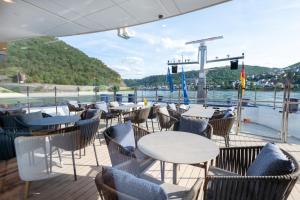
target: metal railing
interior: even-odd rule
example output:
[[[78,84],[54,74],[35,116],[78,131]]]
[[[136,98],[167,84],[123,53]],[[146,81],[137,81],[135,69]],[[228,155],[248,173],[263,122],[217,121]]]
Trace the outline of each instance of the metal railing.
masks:
[[[238,94],[237,91],[208,91],[208,98],[202,99],[197,99],[196,92],[192,91],[189,91],[190,103],[196,103],[202,100],[207,106],[224,107],[233,106],[237,107],[237,126],[236,133],[243,131],[243,127],[246,123],[244,122],[247,114],[253,109],[257,109],[268,108],[268,111],[272,113],[269,109],[273,109],[276,116],[276,123],[281,124],[279,128],[269,127],[279,131],[280,139],[285,142],[287,141],[289,133],[289,125],[294,133],[295,129],[295,123],[289,124],[289,117],[293,120],[299,114],[291,114],[290,109],[293,105],[297,105],[300,103],[292,101],[291,88],[287,87],[282,91],[276,89],[267,92],[253,91],[246,91],[244,98],[238,98]],[[128,102],[130,97],[132,102],[139,102],[146,98],[150,101],[168,103],[183,103],[182,92],[176,91],[171,95],[169,91],[156,89],[152,90],[141,90],[113,92],[101,91],[81,91],[79,87],[78,87],[72,91],[67,91],[57,86],[55,86],[46,93],[42,93],[34,91],[27,87],[25,92],[21,93],[24,96],[9,97],[5,98],[1,96],[0,100],[0,104],[7,104],[13,107],[21,107],[26,108],[29,113],[31,108],[51,106],[55,106],[55,112],[58,113],[58,107],[66,105],[67,100],[76,100],[80,102],[95,102],[103,100],[103,95],[107,96],[107,101],[120,100],[124,102]],[[264,96],[264,92],[268,94],[266,98]],[[279,122],[278,118],[279,114],[281,118]],[[122,94],[122,97],[116,96]]]

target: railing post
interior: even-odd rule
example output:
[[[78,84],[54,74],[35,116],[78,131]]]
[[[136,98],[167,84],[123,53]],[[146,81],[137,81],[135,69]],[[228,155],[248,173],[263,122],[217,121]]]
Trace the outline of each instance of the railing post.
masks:
[[[237,136],[240,131],[241,122],[241,118],[242,102],[242,89],[240,85],[238,91],[238,96],[237,111],[237,121],[236,130],[236,134]]]
[[[178,99],[179,103],[178,101],[179,105],[181,102],[181,88],[179,83],[178,95]]]
[[[137,104],[137,88],[135,88],[134,91],[134,103]]]
[[[256,85],[254,89],[255,91],[254,104],[256,107],[257,95],[257,90]]]
[[[157,104],[158,101],[158,87],[156,87],[155,90],[155,98]]]
[[[54,89],[55,95],[55,102],[56,112],[56,116],[58,114],[57,101],[57,89],[55,85]]]
[[[273,109],[277,108],[276,107],[276,103],[277,89],[275,85],[274,90],[274,98]]]
[[[29,92],[29,86],[27,86],[26,90],[27,88],[27,105],[28,113],[30,113],[30,105]]]
[[[80,97],[79,99],[80,93],[79,95],[80,89],[78,85],[77,90],[77,98],[79,103]]]

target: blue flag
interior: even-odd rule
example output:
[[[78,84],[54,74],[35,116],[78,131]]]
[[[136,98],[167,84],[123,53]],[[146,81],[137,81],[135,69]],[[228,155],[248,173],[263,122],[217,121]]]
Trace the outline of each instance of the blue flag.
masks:
[[[167,80],[169,84],[169,89],[171,93],[174,91],[174,86],[172,76],[170,72],[170,70],[168,66],[167,79]]]
[[[189,99],[187,91],[187,86],[185,78],[185,74],[182,66],[182,84],[183,94],[184,100],[184,104],[187,104],[185,105],[189,104]]]

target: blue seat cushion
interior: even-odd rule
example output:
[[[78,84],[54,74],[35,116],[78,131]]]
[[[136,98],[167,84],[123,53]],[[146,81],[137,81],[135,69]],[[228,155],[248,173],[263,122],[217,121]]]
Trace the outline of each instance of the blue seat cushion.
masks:
[[[287,158],[277,145],[271,143],[267,143],[262,149],[261,151],[253,162],[249,167],[247,171],[247,176],[272,176],[288,174],[294,171],[295,167],[293,163]]]
[[[163,188],[162,188],[157,184],[151,182],[144,179],[138,178],[135,176],[124,171],[119,170],[115,168],[109,167],[103,167],[103,181],[105,185],[107,185],[117,191],[128,196],[132,197],[136,199],[158,200],[166,200],[168,199],[168,195],[166,193]],[[119,199],[124,199],[120,197],[119,197]]]
[[[206,130],[208,124],[208,120],[206,119],[196,119],[185,117],[181,117],[180,120],[178,131],[188,132],[204,136],[206,136],[205,132],[205,128]]]
[[[111,127],[110,131],[109,132],[111,138],[119,144],[124,147],[132,147],[135,149],[136,147],[134,133],[131,121],[128,121],[128,122],[121,124],[116,125]]]

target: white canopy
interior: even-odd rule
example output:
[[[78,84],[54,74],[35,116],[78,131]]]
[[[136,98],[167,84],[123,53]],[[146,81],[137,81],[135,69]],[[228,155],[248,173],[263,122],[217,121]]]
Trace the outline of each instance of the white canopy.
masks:
[[[225,2],[230,0],[0,0],[0,41],[4,42],[14,40],[36,36],[48,35],[57,36],[64,36],[103,31],[115,29],[122,27],[131,26],[158,20],[160,15],[166,18],[183,14]]]

